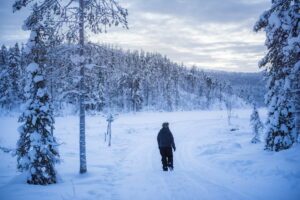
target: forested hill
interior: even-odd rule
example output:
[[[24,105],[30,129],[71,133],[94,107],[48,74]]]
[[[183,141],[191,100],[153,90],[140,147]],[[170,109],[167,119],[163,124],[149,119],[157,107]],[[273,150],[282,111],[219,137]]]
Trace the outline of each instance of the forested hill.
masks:
[[[235,93],[250,100],[254,102],[259,106],[265,106],[264,100],[264,96],[267,92],[266,87],[266,81],[264,78],[263,72],[251,73],[228,72],[224,71],[208,70],[205,70],[205,73],[212,77],[213,77],[221,81],[228,81],[232,87]]]
[[[260,82],[262,78],[260,74],[248,74],[217,72],[206,72],[196,67],[188,68],[171,61],[166,57],[156,53],[148,53],[141,51],[126,51],[108,46],[89,43],[85,47],[85,58],[78,56],[79,48],[75,45],[61,45],[46,49],[40,54],[44,54],[44,71],[47,81],[47,86],[51,94],[55,110],[59,111],[67,105],[77,105],[79,90],[79,62],[85,62],[85,79],[86,109],[90,111],[105,111],[126,112],[145,110],[159,110],[163,111],[209,109],[213,107],[238,106],[242,99],[248,103],[252,99],[261,106],[264,87]],[[0,53],[1,78],[0,87],[0,104],[2,108],[10,110],[19,107],[25,100],[23,89],[26,83],[26,67],[31,61],[27,59],[26,48],[20,48],[18,44],[10,48],[2,46]]]

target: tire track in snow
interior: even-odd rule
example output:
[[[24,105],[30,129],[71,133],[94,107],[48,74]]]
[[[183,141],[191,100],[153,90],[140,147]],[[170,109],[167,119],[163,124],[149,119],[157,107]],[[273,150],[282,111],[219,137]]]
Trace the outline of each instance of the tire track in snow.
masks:
[[[140,135],[134,139],[139,139],[134,143],[139,145],[133,147],[129,147],[131,150],[124,160],[123,164],[119,167],[123,170],[121,170],[121,174],[125,174],[127,176],[122,178],[119,182],[119,188],[116,188],[116,193],[120,200],[130,200],[134,199],[145,200],[153,200],[154,195],[156,199],[161,199],[156,196],[159,193],[164,200],[171,200],[170,195],[168,192],[168,189],[162,179],[156,164],[153,161],[153,156],[158,153],[155,149],[152,143],[150,142],[152,138],[144,135]],[[161,191],[165,191],[162,194]]]

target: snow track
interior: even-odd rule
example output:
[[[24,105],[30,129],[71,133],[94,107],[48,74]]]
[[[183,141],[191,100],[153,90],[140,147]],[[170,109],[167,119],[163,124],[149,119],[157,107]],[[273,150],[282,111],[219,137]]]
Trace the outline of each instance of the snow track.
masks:
[[[174,152],[174,160],[175,170],[171,172],[163,172],[161,168],[160,155],[155,141],[156,131],[152,134],[140,136],[137,143],[139,145],[133,153],[128,155],[126,159],[127,161],[126,166],[120,167],[129,173],[130,176],[121,181],[120,189],[118,190],[120,199],[128,200],[135,199],[143,199],[150,200],[154,198],[158,200],[180,200],[185,199],[194,200],[205,199],[209,200],[218,199],[232,200],[237,199],[250,199],[245,196],[222,185],[222,183],[216,184],[206,179],[198,162],[193,151],[197,146],[197,142],[200,138],[195,138],[195,133],[187,136],[185,131],[180,129],[176,131],[176,126],[181,127],[190,127],[189,133],[194,133],[195,125],[199,126],[202,121],[178,121],[173,123],[172,122],[173,129],[176,134],[177,152]],[[202,124],[208,129],[207,124]],[[202,137],[207,134],[203,133]],[[211,124],[214,125],[216,121]]]

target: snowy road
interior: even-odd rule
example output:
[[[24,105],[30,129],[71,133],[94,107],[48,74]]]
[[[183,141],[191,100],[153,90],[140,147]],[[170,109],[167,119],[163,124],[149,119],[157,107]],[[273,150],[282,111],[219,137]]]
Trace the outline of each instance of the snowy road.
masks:
[[[125,173],[131,175],[122,180],[121,184],[117,190],[119,194],[120,199],[128,200],[135,199],[141,199],[150,200],[154,198],[160,200],[176,200],[187,199],[191,200],[206,199],[251,199],[246,196],[227,187],[222,183],[217,180],[210,180],[211,177],[207,176],[208,167],[205,166],[205,162],[198,157],[194,157],[198,147],[205,144],[206,138],[212,137],[213,131],[217,121],[214,119],[210,121],[196,120],[198,121],[178,121],[171,124],[177,146],[177,150],[174,154],[175,171],[171,172],[162,172],[161,167],[159,153],[155,139],[155,133],[159,132],[155,128],[150,134],[145,133],[138,137],[137,144],[132,150],[133,153],[129,154],[126,158],[125,166],[121,166]]]
[[[1,159],[6,161],[0,164],[0,199],[7,200],[29,199],[96,200],[187,200],[240,200],[249,200],[282,199],[297,200],[300,196],[300,163],[299,146],[291,150],[277,153],[263,151],[263,144],[254,145],[249,143],[252,137],[249,125],[250,110],[237,111],[233,122],[239,130],[231,133],[226,123],[226,115],[224,111],[181,112],[173,113],[143,113],[122,115],[113,123],[112,130],[113,134],[112,147],[107,147],[103,140],[103,135],[106,125],[104,118],[94,116],[87,119],[87,131],[88,173],[84,175],[78,175],[78,151],[77,118],[72,116],[56,119],[56,127],[55,134],[63,144],[60,149],[61,156],[64,161],[57,167],[61,178],[60,184],[43,187],[24,184],[24,176],[15,173],[15,159],[4,153],[0,153]],[[174,154],[174,164],[175,170],[171,172],[163,172],[161,168],[160,156],[157,146],[156,137],[163,121],[169,121],[171,130],[174,136],[177,150]],[[8,144],[12,147],[15,143],[17,136],[13,129],[7,128],[6,132],[1,134],[0,144]],[[8,124],[10,119],[3,118],[0,125]]]

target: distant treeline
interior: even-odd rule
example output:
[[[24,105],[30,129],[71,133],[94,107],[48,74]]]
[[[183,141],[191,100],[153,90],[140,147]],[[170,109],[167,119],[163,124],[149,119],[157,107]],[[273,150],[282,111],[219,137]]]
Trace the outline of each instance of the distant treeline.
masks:
[[[47,81],[47,87],[50,93],[54,107],[57,112],[69,104],[78,105],[79,81],[79,63],[84,58],[85,68],[85,98],[86,110],[95,111],[133,112],[143,110],[159,110],[163,111],[209,109],[216,106],[223,107],[229,104],[233,106],[239,105],[232,99],[241,99],[247,103],[254,103],[263,106],[263,101],[264,86],[261,73],[246,74],[242,73],[214,72],[208,72],[196,67],[188,68],[171,61],[166,57],[156,53],[146,53],[142,51],[126,51],[106,45],[99,45],[90,43],[85,46],[85,58],[78,57],[79,48],[75,45],[59,45],[40,53],[45,53],[44,70]],[[26,81],[25,67],[32,61],[27,59],[26,48],[16,45],[7,49],[3,44],[0,51],[0,106],[4,109],[10,110],[18,108],[25,100],[23,89]]]

